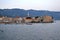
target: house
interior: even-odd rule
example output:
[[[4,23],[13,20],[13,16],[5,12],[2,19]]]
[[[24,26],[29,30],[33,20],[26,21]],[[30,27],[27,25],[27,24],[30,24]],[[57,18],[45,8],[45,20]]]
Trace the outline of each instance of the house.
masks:
[[[12,18],[8,17],[4,17],[2,20],[3,23],[12,23]]]
[[[53,17],[51,16],[43,16],[43,20],[41,20],[45,23],[48,23],[53,22]]]
[[[1,16],[0,19],[0,23],[2,23],[3,18]]]
[[[25,23],[31,23],[32,22],[32,18],[30,17],[25,17],[24,19]]]
[[[40,17],[37,16],[32,18],[32,20],[33,18],[32,23],[39,23],[40,21]]]
[[[6,17],[2,16],[0,18],[0,23],[3,23],[3,19]]]
[[[17,17],[12,19],[13,23],[21,23],[22,22],[22,18],[21,17]]]

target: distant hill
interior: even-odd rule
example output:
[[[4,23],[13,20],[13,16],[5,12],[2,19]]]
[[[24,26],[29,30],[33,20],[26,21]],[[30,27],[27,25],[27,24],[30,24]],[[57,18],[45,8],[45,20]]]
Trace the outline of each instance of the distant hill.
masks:
[[[42,16],[46,15],[53,16],[54,19],[56,20],[60,20],[60,12],[51,11],[41,10],[30,10],[18,9],[0,9],[0,16],[4,16],[13,17],[19,16],[22,17],[27,16],[28,11],[29,12],[31,17],[36,16]]]

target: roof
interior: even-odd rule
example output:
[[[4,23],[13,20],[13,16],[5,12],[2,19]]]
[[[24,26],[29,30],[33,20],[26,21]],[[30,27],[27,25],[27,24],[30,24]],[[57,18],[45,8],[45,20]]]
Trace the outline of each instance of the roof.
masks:
[[[26,19],[33,19],[30,17],[26,17]]]

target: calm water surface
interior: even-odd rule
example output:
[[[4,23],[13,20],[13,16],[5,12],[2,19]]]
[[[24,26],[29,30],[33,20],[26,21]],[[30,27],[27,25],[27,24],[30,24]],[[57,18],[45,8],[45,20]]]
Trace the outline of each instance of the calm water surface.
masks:
[[[57,21],[53,23],[41,23],[29,25],[23,24],[0,24],[0,40],[60,40],[60,21]]]

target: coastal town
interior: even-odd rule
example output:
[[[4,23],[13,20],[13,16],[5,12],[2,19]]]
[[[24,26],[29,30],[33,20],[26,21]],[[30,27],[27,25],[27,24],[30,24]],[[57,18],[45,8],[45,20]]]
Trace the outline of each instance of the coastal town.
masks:
[[[0,17],[0,24],[7,24],[18,23],[16,24],[25,23],[53,23],[53,17],[51,16],[47,16],[49,15],[41,16],[31,17],[30,18],[29,13],[27,17],[18,17],[18,16],[14,18],[5,16]]]

